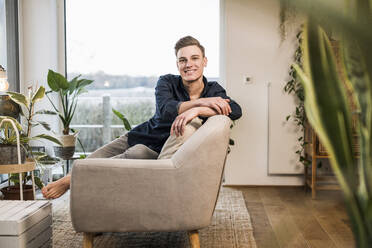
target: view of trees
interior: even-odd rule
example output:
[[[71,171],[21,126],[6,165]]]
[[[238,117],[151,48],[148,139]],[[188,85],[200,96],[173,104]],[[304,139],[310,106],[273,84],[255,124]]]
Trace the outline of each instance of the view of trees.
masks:
[[[117,75],[107,74],[99,70],[98,72],[86,74],[82,74],[82,78],[94,80],[93,84],[88,86],[87,89],[115,89],[132,88],[139,87],[154,88],[156,85],[158,78],[159,77],[149,76],[148,77],[144,76],[137,77],[126,75]],[[74,73],[69,73],[68,78],[72,78],[80,74]]]

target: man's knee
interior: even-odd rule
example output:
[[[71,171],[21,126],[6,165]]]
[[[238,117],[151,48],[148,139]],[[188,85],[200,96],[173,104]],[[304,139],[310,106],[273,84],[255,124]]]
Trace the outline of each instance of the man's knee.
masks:
[[[186,125],[183,131],[183,133],[182,135],[177,137],[177,139],[181,139],[184,143],[189,137],[191,137],[193,133],[195,133],[198,128],[202,125],[202,120],[198,117],[196,117]]]
[[[146,146],[142,144],[138,144],[131,147],[124,152],[124,158],[129,159],[157,159],[158,155],[159,154]]]
[[[202,120],[200,118],[196,117],[185,126],[183,134],[180,136],[172,135],[168,138],[163,147],[158,158],[159,159],[167,159],[171,157],[179,148],[182,144],[186,142],[187,139],[191,137],[202,124]]]

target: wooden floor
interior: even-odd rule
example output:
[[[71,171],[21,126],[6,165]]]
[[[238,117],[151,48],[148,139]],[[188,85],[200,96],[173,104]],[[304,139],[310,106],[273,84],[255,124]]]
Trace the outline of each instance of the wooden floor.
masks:
[[[316,200],[311,200],[311,192],[305,192],[303,187],[232,187],[241,190],[244,196],[246,205],[252,221],[254,232],[254,236],[258,248],[275,248],[279,247],[286,248],[296,247],[303,248],[309,247],[326,248],[340,247],[345,248],[350,248],[355,247],[353,238],[348,219],[344,206],[342,196],[340,191],[319,191]],[[53,200],[53,212],[69,203],[69,192],[58,199]]]
[[[320,191],[317,195],[317,199],[312,201],[310,192],[305,192],[303,187],[233,187],[242,191],[244,196],[246,205],[251,217],[254,230],[254,235],[258,248],[295,247],[323,247],[327,248],[340,247],[351,248],[355,246],[347,215],[344,206],[342,196],[340,191]]]

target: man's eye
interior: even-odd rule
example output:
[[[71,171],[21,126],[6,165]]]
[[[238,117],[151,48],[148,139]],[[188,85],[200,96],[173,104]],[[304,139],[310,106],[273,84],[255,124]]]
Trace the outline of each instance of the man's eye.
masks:
[[[185,63],[186,60],[179,60],[179,63]]]

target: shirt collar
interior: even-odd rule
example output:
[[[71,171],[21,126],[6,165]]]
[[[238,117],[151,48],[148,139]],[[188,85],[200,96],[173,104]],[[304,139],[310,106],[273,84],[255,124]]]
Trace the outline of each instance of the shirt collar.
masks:
[[[201,94],[201,97],[205,95],[207,90],[208,81],[206,77],[204,75],[203,78],[204,87]],[[189,98],[189,95],[183,84],[182,78],[183,77],[179,76],[179,83],[181,88],[188,98]]]

